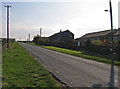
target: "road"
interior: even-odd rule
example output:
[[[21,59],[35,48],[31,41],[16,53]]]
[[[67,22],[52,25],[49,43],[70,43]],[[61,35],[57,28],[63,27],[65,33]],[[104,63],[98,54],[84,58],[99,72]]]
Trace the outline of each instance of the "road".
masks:
[[[31,46],[33,45],[22,43],[18,43],[22,46],[34,57],[39,61],[41,65],[45,67],[48,71],[52,72],[55,76],[70,87],[112,87],[117,87],[118,85],[118,67],[116,66],[111,66],[110,64],[106,64],[89,60],[82,58],[69,55],[61,53],[46,49],[36,46]]]

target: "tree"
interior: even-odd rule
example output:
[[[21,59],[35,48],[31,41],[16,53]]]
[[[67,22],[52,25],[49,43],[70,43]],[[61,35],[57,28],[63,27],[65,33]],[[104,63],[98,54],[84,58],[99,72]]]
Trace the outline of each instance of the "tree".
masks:
[[[50,45],[50,41],[48,37],[41,37],[37,35],[37,36],[34,37],[33,42],[37,43],[35,44],[44,45]]]
[[[41,37],[37,35],[37,36],[34,37],[33,42],[36,42],[34,43],[38,44],[38,39]]]
[[[40,37],[38,40],[38,44],[43,45],[49,45],[50,43],[50,41],[48,37]]]

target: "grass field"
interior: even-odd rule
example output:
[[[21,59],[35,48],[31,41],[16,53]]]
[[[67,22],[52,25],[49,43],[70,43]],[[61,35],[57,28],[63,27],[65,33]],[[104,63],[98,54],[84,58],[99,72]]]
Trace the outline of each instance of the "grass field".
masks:
[[[36,61],[38,60],[36,60],[25,51],[23,47],[21,47],[17,42],[13,42],[15,43],[12,43],[10,49],[7,49],[3,51],[2,58],[2,86],[5,87],[58,87],[55,82],[55,81],[47,71],[41,66],[39,62]]]
[[[61,52],[67,54],[69,54],[75,56],[84,58],[96,61],[101,62],[107,63],[111,64],[112,62],[112,60],[111,59],[107,59],[94,56],[86,55],[81,52],[82,51],[77,51],[66,49],[56,47],[50,46],[43,46],[41,47],[45,48],[56,51]],[[116,65],[120,65],[120,62],[118,61],[114,61],[115,66]]]

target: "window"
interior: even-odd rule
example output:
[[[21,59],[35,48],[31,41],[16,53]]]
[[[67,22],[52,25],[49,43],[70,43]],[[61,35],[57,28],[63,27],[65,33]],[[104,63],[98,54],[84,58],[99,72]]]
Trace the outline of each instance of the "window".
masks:
[[[119,37],[115,36],[113,37],[113,41],[115,41],[119,39],[117,38]]]

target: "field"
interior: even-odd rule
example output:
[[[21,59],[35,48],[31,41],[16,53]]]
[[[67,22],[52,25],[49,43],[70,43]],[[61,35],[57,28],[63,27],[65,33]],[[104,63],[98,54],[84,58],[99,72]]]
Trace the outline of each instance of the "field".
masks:
[[[55,81],[49,73],[42,67],[38,61],[31,56],[29,54],[25,49],[16,42],[14,42],[10,45],[12,46],[8,49],[6,49],[3,51],[2,58],[2,86],[5,87],[58,87],[55,82]]]

